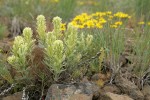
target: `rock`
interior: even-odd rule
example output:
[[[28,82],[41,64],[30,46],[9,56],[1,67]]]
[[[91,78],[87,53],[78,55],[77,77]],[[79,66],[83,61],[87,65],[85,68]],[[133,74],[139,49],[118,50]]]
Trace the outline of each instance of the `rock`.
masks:
[[[146,95],[144,100],[150,100],[150,95]]]
[[[99,96],[99,87],[93,83],[89,83],[89,82],[87,83],[80,83],[64,84],[55,84],[51,85],[49,89],[45,100],[94,100],[92,99],[94,98],[98,98]],[[97,99],[94,99],[95,100]]]
[[[144,100],[144,96],[137,86],[135,84],[124,78],[119,75],[118,74],[115,78],[115,85],[124,93],[128,95],[135,100]]]
[[[144,86],[142,92],[144,94],[145,100],[150,100],[150,84],[149,86],[148,84]]]
[[[81,81],[81,83],[88,83],[89,81],[87,76],[83,77],[83,79]]]
[[[109,92],[119,94],[121,93],[121,90],[116,86],[112,84],[110,84],[103,87],[104,92]]]
[[[14,94],[3,98],[2,100],[22,100],[22,92],[18,92]]]
[[[109,92],[107,92],[106,95],[107,96],[111,99],[109,100],[134,100],[128,96],[124,95],[120,95]]]
[[[110,73],[109,72],[105,74],[100,73],[96,74],[95,74],[91,77],[91,81],[95,83],[100,87],[103,87],[106,82],[107,82],[110,77]]]
[[[105,93],[100,93],[100,95],[98,99],[96,99],[96,100],[112,100],[109,96],[106,95]],[[94,100],[95,100],[95,99]]]
[[[70,99],[67,100],[78,100],[76,99],[81,100],[92,100],[92,95],[87,96],[89,95],[79,94],[75,94],[71,96]],[[65,98],[64,100],[66,100]]]
[[[99,73],[98,74],[94,74],[91,78],[91,81],[98,81],[100,79],[104,81],[107,81],[110,77],[110,73],[105,74]]]

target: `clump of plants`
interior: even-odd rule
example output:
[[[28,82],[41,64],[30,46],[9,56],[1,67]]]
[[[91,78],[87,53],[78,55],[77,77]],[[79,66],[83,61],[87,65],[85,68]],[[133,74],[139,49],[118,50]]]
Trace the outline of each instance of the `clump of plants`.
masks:
[[[45,51],[44,50],[45,54],[44,63],[48,66],[51,71],[52,71],[55,82],[56,80],[57,82],[60,77],[60,75],[64,72],[68,72],[72,78],[73,76],[71,75],[76,69],[81,68],[80,62],[81,63],[87,59],[89,58],[84,58],[85,55],[88,55],[88,50],[92,50],[91,45],[93,40],[93,36],[92,35],[88,35],[82,34],[84,33],[79,34],[77,28],[70,23],[67,25],[67,29],[62,33],[61,26],[62,22],[60,18],[59,17],[55,17],[53,20],[54,29],[50,32],[46,32],[46,24],[44,16],[40,15],[37,19],[38,20],[37,23],[38,27],[37,28],[39,35],[39,40],[41,47],[43,47]],[[41,30],[43,31],[38,31]],[[80,64],[80,68],[79,66]],[[43,35],[45,36],[42,36]]]
[[[104,12],[98,12],[90,14],[84,13],[81,14],[76,16],[71,22],[73,25],[81,29],[86,28],[94,28],[103,29],[101,28],[105,27],[117,28],[121,26],[125,23],[125,20],[129,19],[132,17],[127,14],[122,12],[113,13],[110,11],[106,11]]]
[[[15,37],[14,43],[12,49],[12,56],[8,57],[8,61],[16,71],[19,75],[16,76],[21,78],[15,78],[18,79],[29,79],[28,74],[29,76],[29,72],[30,66],[29,67],[27,56],[30,57],[31,57],[31,53],[33,48],[34,48],[34,44],[35,40],[33,39],[32,38],[32,32],[31,28],[25,28],[23,31],[23,36],[19,36]]]
[[[134,48],[135,55],[131,57],[130,58],[133,63],[133,74],[137,76],[135,77],[138,77],[140,85],[141,90],[145,84],[149,84],[150,82],[150,61],[149,57],[150,53],[149,48],[150,50],[150,42],[149,38],[150,40],[149,29],[149,25],[146,25],[146,23],[144,27],[142,26],[142,32],[141,29],[141,25],[144,25],[144,24],[141,24],[139,28],[138,29],[137,31],[136,29],[136,34],[133,36],[135,37],[134,40],[135,42],[133,46]]]
[[[93,41],[93,45],[91,45],[93,49],[92,53],[90,54],[95,53],[99,51],[99,48],[103,47],[102,52],[105,52],[103,57],[102,64],[103,69],[102,67],[100,70],[109,68],[107,69],[111,70],[112,77],[110,80],[111,84],[116,74],[118,74],[122,65],[120,61],[120,58],[125,50],[125,43],[127,35],[125,32],[126,32],[126,30],[124,26],[126,26],[126,21],[131,17],[127,14],[122,12],[118,12],[114,14],[112,12],[108,11],[106,12],[98,12],[91,14],[84,13],[75,17],[71,22],[72,24],[80,29],[80,31],[91,34],[94,37]],[[105,70],[104,72],[106,72]]]
[[[86,75],[89,75],[86,73],[91,73],[90,71],[90,67],[94,60],[95,60],[96,63],[99,63],[96,68],[99,70],[102,65],[103,57],[103,55],[101,59],[100,52],[100,47],[98,53],[99,54],[90,54],[93,49],[92,47],[93,43],[93,36],[89,34],[85,34],[84,32],[80,33],[79,32],[77,28],[78,27],[73,26],[72,23],[68,23],[66,30],[62,29],[62,19],[58,17],[54,17],[53,21],[52,22],[54,27],[53,31],[47,32],[46,29],[46,20],[44,16],[40,14],[37,18],[38,45],[34,45],[36,40],[32,38],[33,33],[32,32],[31,28],[28,27],[23,30],[23,34],[24,35],[15,37],[14,43],[12,49],[11,56],[9,56],[7,60],[14,72],[13,77],[10,72],[8,67],[4,66],[0,67],[5,71],[0,72],[1,76],[11,84],[16,84],[17,88],[22,89],[25,85],[25,87],[29,86],[33,86],[38,82],[35,82],[35,75],[37,75],[41,84],[41,87],[42,91],[41,95],[43,95],[44,88],[46,85],[50,85],[50,83],[57,82],[68,80],[70,81],[73,80],[75,81],[77,79],[82,78]],[[44,53],[43,58],[44,58],[41,62],[44,64],[43,69],[46,69],[50,72],[49,75],[43,71],[43,72],[38,73],[33,69],[38,67],[32,63],[34,56],[33,58],[32,51],[34,50],[35,46],[42,49]],[[52,78],[51,82],[49,82],[50,78],[49,80],[48,78],[50,74]],[[33,75],[33,72],[37,74]],[[3,72],[7,72],[8,73],[3,73]]]

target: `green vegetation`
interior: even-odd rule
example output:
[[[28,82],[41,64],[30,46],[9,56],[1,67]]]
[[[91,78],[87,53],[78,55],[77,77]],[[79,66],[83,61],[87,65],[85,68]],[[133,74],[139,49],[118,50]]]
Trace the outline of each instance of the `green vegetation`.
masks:
[[[15,37],[14,44],[12,48],[12,53],[13,55],[9,57],[8,56],[8,61],[16,71],[16,76],[13,77],[15,77],[14,82],[18,83],[21,82],[23,81],[21,80],[29,80],[29,81],[26,82],[29,82],[30,81],[30,77],[29,78],[30,72],[29,74],[30,66],[28,63],[30,59],[29,59],[27,59],[27,55],[30,58],[31,58],[31,52],[33,48],[34,42],[36,40],[32,40],[32,32],[30,28],[25,28],[23,32],[23,36],[19,36]]]
[[[135,12],[138,19],[142,18],[146,21],[149,21],[150,20],[149,13],[150,15],[150,10],[149,6],[150,2],[149,0],[136,0],[134,1],[135,5]]]
[[[77,6],[77,0],[60,0],[60,1],[57,6],[56,13],[54,13],[54,16],[59,16],[60,17],[65,21],[71,20],[69,19],[71,18],[76,14],[74,14],[76,6]],[[64,13],[65,12],[67,13]]]
[[[150,20],[149,16],[150,12],[149,6],[150,2],[149,0],[127,0],[123,1],[119,0],[0,0],[0,21],[2,20],[0,27],[0,79],[5,80],[10,84],[15,84],[18,86],[14,90],[15,92],[20,90],[24,87],[36,87],[36,84],[40,84],[40,90],[42,90],[42,94],[45,92],[44,88],[52,83],[78,81],[82,79],[86,76],[90,79],[93,74],[98,73],[106,74],[110,74],[108,81],[112,82],[114,78],[118,73],[122,74],[120,70],[123,66],[128,66],[136,77],[142,86],[150,81],[149,77],[150,75],[150,29]],[[11,23],[10,19],[16,16],[19,17],[25,24],[25,26],[31,26],[31,28],[27,27],[24,29],[21,35],[15,37],[14,40],[9,38],[5,36],[5,32],[10,30],[8,25],[7,29],[6,27],[7,23],[3,19],[7,18],[7,21]],[[9,47],[11,47],[11,52],[3,52],[3,44],[7,43],[6,41],[11,44],[13,40],[13,45]],[[120,60],[122,56],[129,62],[125,62],[125,64]],[[34,52],[40,52],[37,50],[41,50],[41,56]],[[36,56],[41,59],[36,62]],[[103,70],[108,69],[107,72]]]
[[[82,55],[86,56],[90,53],[87,51],[92,51],[93,48],[91,46],[93,40],[93,36],[88,34],[86,35],[79,33],[78,32],[76,27],[75,27],[70,23],[68,24],[67,29],[64,33],[62,33],[61,26],[62,23],[60,18],[58,17],[54,17],[53,22],[54,27],[53,31],[49,32],[46,32],[46,21],[44,16],[40,14],[37,18],[37,30],[39,38],[39,47],[45,49],[43,49],[45,53],[44,58],[42,62],[45,63],[45,68],[48,67],[47,69],[49,69],[52,73],[54,81],[58,81],[61,76],[62,72],[66,71],[71,74],[78,68],[80,63],[81,63],[87,60],[89,58],[81,58],[84,56]],[[30,81],[31,76],[31,70],[34,66],[35,65],[30,65],[29,61],[31,61],[33,57],[32,57],[31,53],[34,47],[34,39],[32,39],[32,32],[30,28],[25,28],[23,31],[23,36],[19,36],[15,37],[15,38],[12,50],[12,56],[8,57],[8,61],[13,67],[16,71],[16,75],[14,81],[19,84],[20,80],[24,80],[28,82]],[[83,67],[84,64],[83,64],[79,67]],[[75,76],[71,76],[69,77],[73,77]],[[44,71],[43,74],[45,74]],[[80,34],[79,36],[77,35]]]
[[[141,27],[140,25],[139,27],[136,31],[135,37],[134,48],[136,55],[131,57],[132,62],[134,62],[134,64],[133,73],[139,77],[141,81],[147,82],[150,81],[146,78],[148,78],[150,74],[149,75],[150,69],[150,61],[149,57],[150,53],[149,48],[150,50],[150,39],[149,41],[150,37],[149,30],[150,30],[148,25],[146,25],[143,30],[143,31],[138,30],[142,28]],[[144,84],[143,82],[142,86]]]
[[[5,26],[1,24],[0,25],[0,40],[3,38],[6,31],[6,26]]]

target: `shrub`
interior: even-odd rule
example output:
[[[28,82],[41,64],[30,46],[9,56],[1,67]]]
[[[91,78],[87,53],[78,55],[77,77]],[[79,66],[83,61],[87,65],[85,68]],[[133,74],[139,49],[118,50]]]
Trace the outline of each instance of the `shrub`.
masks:
[[[86,52],[87,54],[86,50],[91,49],[93,48],[87,48],[91,45],[93,38],[93,36],[92,35],[88,35],[86,36],[82,33],[83,34],[79,34],[76,27],[74,27],[70,22],[68,25],[66,31],[63,32],[65,33],[62,33],[61,26],[62,23],[60,18],[59,17],[55,17],[53,20],[53,22],[54,28],[52,32],[45,32],[46,29],[41,27],[46,27],[45,24],[39,24],[38,22],[45,23],[45,18],[41,15],[36,19],[38,20],[37,23],[37,29],[43,29],[42,33],[44,31],[46,36],[42,36],[43,39],[41,39],[41,33],[42,32],[38,31],[39,36],[39,40],[41,41],[43,46],[45,49],[45,56],[46,54],[44,61],[49,68],[52,72],[54,76],[54,80],[57,81],[58,81],[59,78],[61,73],[64,71],[69,71],[67,72],[72,73],[74,69],[76,69],[78,65],[78,63],[80,63],[81,58]]]
[[[84,72],[80,72],[80,73],[79,76],[87,71],[87,64],[85,67],[85,62],[89,64],[93,60],[92,55],[88,56],[90,52],[88,52],[93,50],[92,46],[93,36],[88,34],[84,34],[84,33],[79,34],[77,28],[70,23],[67,26],[66,30],[62,30],[62,23],[61,18],[57,17],[54,17],[53,22],[54,27],[53,31],[49,32],[46,32],[46,21],[44,16],[40,14],[37,18],[37,24],[38,40],[39,42],[38,46],[43,49],[45,53],[43,61],[46,65],[45,67],[49,67],[47,68],[52,72],[52,76],[55,82],[59,80],[62,76],[60,76],[64,73],[67,73],[71,76],[67,77],[70,79],[74,77],[75,70],[80,71],[78,68],[82,68]],[[15,37],[15,38],[12,50],[12,56],[8,57],[8,61],[16,71],[18,73],[15,80],[19,77],[21,77],[19,79],[29,80],[29,82],[31,77],[30,74],[30,68],[35,65],[30,65],[28,61],[32,59],[32,55],[31,53],[34,47],[34,43],[35,41],[32,37],[32,30],[29,28],[25,28],[23,31],[23,36],[19,36]],[[99,55],[97,55],[94,59],[98,59]],[[102,62],[103,61],[99,62],[102,63]],[[45,73],[42,74],[45,75]]]
[[[135,41],[134,39],[134,52],[136,53],[135,55],[131,57],[131,61],[132,61],[134,66],[133,67],[133,74],[137,76],[138,77],[142,87],[143,87],[144,84],[150,82],[149,78],[150,76],[150,58],[149,60],[150,52],[150,42],[149,38],[150,40],[149,29],[149,25],[145,25],[145,28],[144,26],[142,33],[139,29],[141,28],[139,27],[137,31],[136,29],[136,33],[134,37]]]
[[[32,32],[31,28],[25,28],[23,31],[23,36],[19,36],[15,37],[14,43],[12,49],[12,56],[8,57],[8,61],[16,71],[18,75],[17,75],[15,80],[18,79],[16,80],[20,79],[23,80],[21,79],[25,80],[23,79],[28,80],[30,78],[29,75],[29,71],[30,67],[28,62],[27,55],[30,59],[31,55],[31,52],[34,46],[34,41],[36,41],[32,39]]]

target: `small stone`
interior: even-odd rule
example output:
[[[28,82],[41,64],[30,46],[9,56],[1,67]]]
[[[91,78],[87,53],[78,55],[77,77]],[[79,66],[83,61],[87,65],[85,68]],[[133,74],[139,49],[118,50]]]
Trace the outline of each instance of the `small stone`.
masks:
[[[105,92],[109,92],[119,94],[121,93],[121,90],[116,86],[112,84],[108,84],[110,85],[106,85],[103,89]]]
[[[112,99],[110,100],[134,100],[128,96],[124,95],[120,95],[109,92],[107,92],[106,95]]]
[[[92,100],[94,98],[100,96],[98,95],[99,91],[99,87],[93,83],[89,83],[89,82],[87,83],[81,83],[65,84],[55,84],[51,85],[49,89],[45,100]]]
[[[22,96],[22,92],[18,92],[14,94],[3,98],[2,100],[21,100]]]
[[[145,84],[142,90],[143,95],[144,93],[145,100],[150,100],[150,85],[147,84],[146,86]]]
[[[115,78],[115,84],[123,93],[128,95],[134,99],[135,100],[144,100],[144,96],[137,86],[133,83],[127,79],[122,77],[119,75],[118,74]]]

